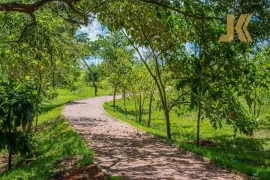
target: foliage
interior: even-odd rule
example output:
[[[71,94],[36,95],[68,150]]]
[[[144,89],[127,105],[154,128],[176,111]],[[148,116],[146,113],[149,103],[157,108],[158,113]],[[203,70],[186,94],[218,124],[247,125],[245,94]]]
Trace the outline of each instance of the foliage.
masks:
[[[269,87],[270,77],[270,66],[268,58],[269,54],[269,45],[264,47],[260,52],[259,50],[251,60],[253,65],[253,70],[251,75],[249,74],[245,75],[248,77],[245,80],[245,86],[243,86],[240,90],[240,95],[247,94],[244,96],[247,106],[248,106],[249,114],[255,119],[259,121],[262,114],[264,117],[264,114],[269,113],[269,111],[267,107],[270,103],[269,99],[270,95]]]
[[[7,149],[9,153],[9,161],[8,168],[11,169],[11,159],[12,154],[18,154],[25,155],[30,153],[33,147],[30,133],[33,119],[34,118],[34,114],[35,107],[33,102],[35,102],[37,97],[34,89],[29,85],[31,84],[25,85],[17,84],[10,80],[5,79],[0,82],[0,114],[1,126],[0,130],[1,138],[0,145],[1,149]]]
[[[100,36],[96,43],[98,45],[98,49],[96,53],[97,54],[104,59],[100,65],[101,72],[101,76],[107,81],[112,89],[114,89],[114,101],[117,91],[122,90],[125,95],[129,79],[129,74],[132,68],[133,60],[133,51],[128,47],[128,43],[124,38],[122,34],[118,32],[114,33],[108,34],[105,36]],[[115,106],[115,104],[112,105]]]
[[[131,93],[134,99],[135,102],[136,118],[137,116],[140,123],[142,120],[142,116],[145,110],[144,107],[145,101],[151,96],[153,92],[152,91],[154,84],[152,78],[145,67],[141,62],[135,62],[135,63],[132,68],[133,69],[129,72],[128,79],[128,86],[127,90]]]
[[[90,83],[88,82],[93,83],[93,81],[95,82],[99,82],[100,80],[100,72],[97,65],[92,64],[91,63],[90,68],[91,71],[86,72],[84,77],[84,81],[89,84]],[[93,78],[92,76],[93,73]]]

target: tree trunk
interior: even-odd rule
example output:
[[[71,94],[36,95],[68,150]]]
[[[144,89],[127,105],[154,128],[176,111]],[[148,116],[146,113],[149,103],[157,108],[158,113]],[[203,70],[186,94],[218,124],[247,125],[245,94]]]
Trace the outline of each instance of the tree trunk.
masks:
[[[166,94],[165,89],[166,88],[162,87],[162,90],[159,84],[157,84],[158,89],[162,103],[163,107],[164,113],[166,124],[166,128],[167,138],[170,139],[171,139],[170,121],[170,114],[169,116],[170,109],[169,111],[167,102],[166,98]]]
[[[133,96],[135,108],[135,119],[137,122],[138,118],[138,109],[137,111],[138,107],[137,102],[136,94],[133,89]]]
[[[160,94],[162,98],[162,100],[164,112],[166,123],[167,138],[170,139],[171,139],[171,135],[170,122],[170,110],[168,108],[166,93],[165,87],[162,84],[162,87],[158,90],[160,90]]]
[[[94,89],[95,93],[94,91],[95,96],[97,96],[97,92],[98,90],[94,77],[94,73],[91,69],[90,67],[85,60],[86,59],[82,59],[87,68],[88,69],[91,76],[92,82],[93,87],[94,85]]]
[[[142,118],[141,109],[141,105],[139,105],[139,122],[142,122]]]
[[[151,122],[151,118],[152,104],[152,99],[151,97],[149,105],[149,109],[148,118],[147,127],[150,127]]]
[[[116,85],[114,89],[113,100],[113,108],[115,108],[115,106],[116,102],[115,104],[116,98],[117,87]]]
[[[124,105],[125,113],[127,111],[126,106],[126,96],[125,89],[122,90],[122,96],[124,101]]]
[[[155,51],[151,45],[151,43],[149,43],[151,51],[155,61],[155,72],[157,73],[152,72],[152,71],[146,60],[142,55],[140,51],[134,44],[131,39],[127,36],[125,32],[123,32],[123,33],[127,39],[131,44],[137,52],[142,62],[145,66],[150,74],[154,80],[156,84],[160,95],[160,99],[161,99],[164,111],[166,123],[167,135],[168,138],[171,139],[170,124],[169,110],[166,98],[166,92],[164,82],[162,82],[161,69],[160,71],[159,65],[160,67],[160,62],[158,57],[154,51]],[[144,36],[147,41],[150,42],[151,40],[146,37],[148,36]],[[145,35],[142,27],[143,36],[144,35]]]
[[[198,103],[198,111],[197,126],[197,144],[199,147],[200,143],[200,126],[201,112],[201,105],[200,98],[199,96]]]
[[[92,83],[94,87],[95,92],[95,96],[97,96],[97,90],[98,92],[97,87],[97,86],[95,82],[94,75],[90,68],[89,69],[89,70],[91,74]]]
[[[166,126],[167,134],[167,138],[170,139],[171,139],[171,135],[170,124],[170,119],[169,112],[166,106],[164,113],[165,113]]]
[[[12,139],[11,124],[11,108],[9,108],[8,117],[7,116],[8,120],[8,155],[9,153],[8,158],[8,170],[11,170],[12,166],[11,168],[12,160]]]
[[[139,122],[143,121],[142,120],[142,99],[141,94],[140,92],[139,101]]]
[[[135,106],[135,117],[137,122],[138,118],[138,111],[137,108],[138,110],[136,98],[134,98]]]
[[[150,127],[151,121],[152,106],[153,97],[155,89],[155,83],[152,88],[151,95],[150,95],[149,110],[147,127]]]
[[[95,91],[95,96],[97,96],[97,91],[98,91],[96,83],[93,83],[93,84]]]

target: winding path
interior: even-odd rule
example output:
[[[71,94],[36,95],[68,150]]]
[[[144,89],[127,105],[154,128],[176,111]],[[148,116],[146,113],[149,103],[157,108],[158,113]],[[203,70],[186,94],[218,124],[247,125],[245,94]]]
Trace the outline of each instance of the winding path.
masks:
[[[169,180],[178,179],[231,179],[245,179],[218,167],[193,155],[192,153],[182,152],[176,148],[170,146],[163,142],[126,123],[113,118],[108,115],[103,108],[103,104],[107,101],[112,100],[112,96],[103,96],[74,102],[66,105],[63,111],[63,116],[68,119],[70,125],[87,141],[89,146],[93,149],[95,160],[104,168],[114,176],[122,176],[128,179],[156,179],[154,180],[163,179]]]

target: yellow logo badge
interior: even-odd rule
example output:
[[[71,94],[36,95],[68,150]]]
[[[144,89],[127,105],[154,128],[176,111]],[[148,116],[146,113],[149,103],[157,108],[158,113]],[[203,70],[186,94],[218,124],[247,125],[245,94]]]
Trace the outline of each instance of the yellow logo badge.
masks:
[[[235,29],[239,37],[240,41],[245,42],[251,42],[252,40],[252,39],[247,29],[247,27],[249,23],[252,16],[251,14],[242,14],[239,19],[235,27],[234,26],[234,16],[230,14],[228,14],[227,17],[227,34],[223,34],[219,39],[219,42],[231,42],[234,38],[234,31]]]

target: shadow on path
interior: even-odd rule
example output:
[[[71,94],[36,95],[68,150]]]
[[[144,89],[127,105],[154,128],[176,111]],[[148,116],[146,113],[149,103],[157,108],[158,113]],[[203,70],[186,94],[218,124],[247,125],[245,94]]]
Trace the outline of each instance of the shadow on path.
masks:
[[[187,152],[182,152],[176,148],[170,146],[161,140],[153,137],[140,130],[139,130],[128,124],[117,120],[108,116],[103,108],[103,103],[112,100],[112,96],[104,96],[81,101],[72,104],[68,104],[64,109],[63,114],[69,121],[70,125],[82,136],[83,136],[95,153],[95,158],[100,164],[103,167],[114,176],[122,176],[128,179],[164,179],[168,180],[177,179],[243,179],[243,178],[218,167],[208,162],[201,160],[191,153]]]

